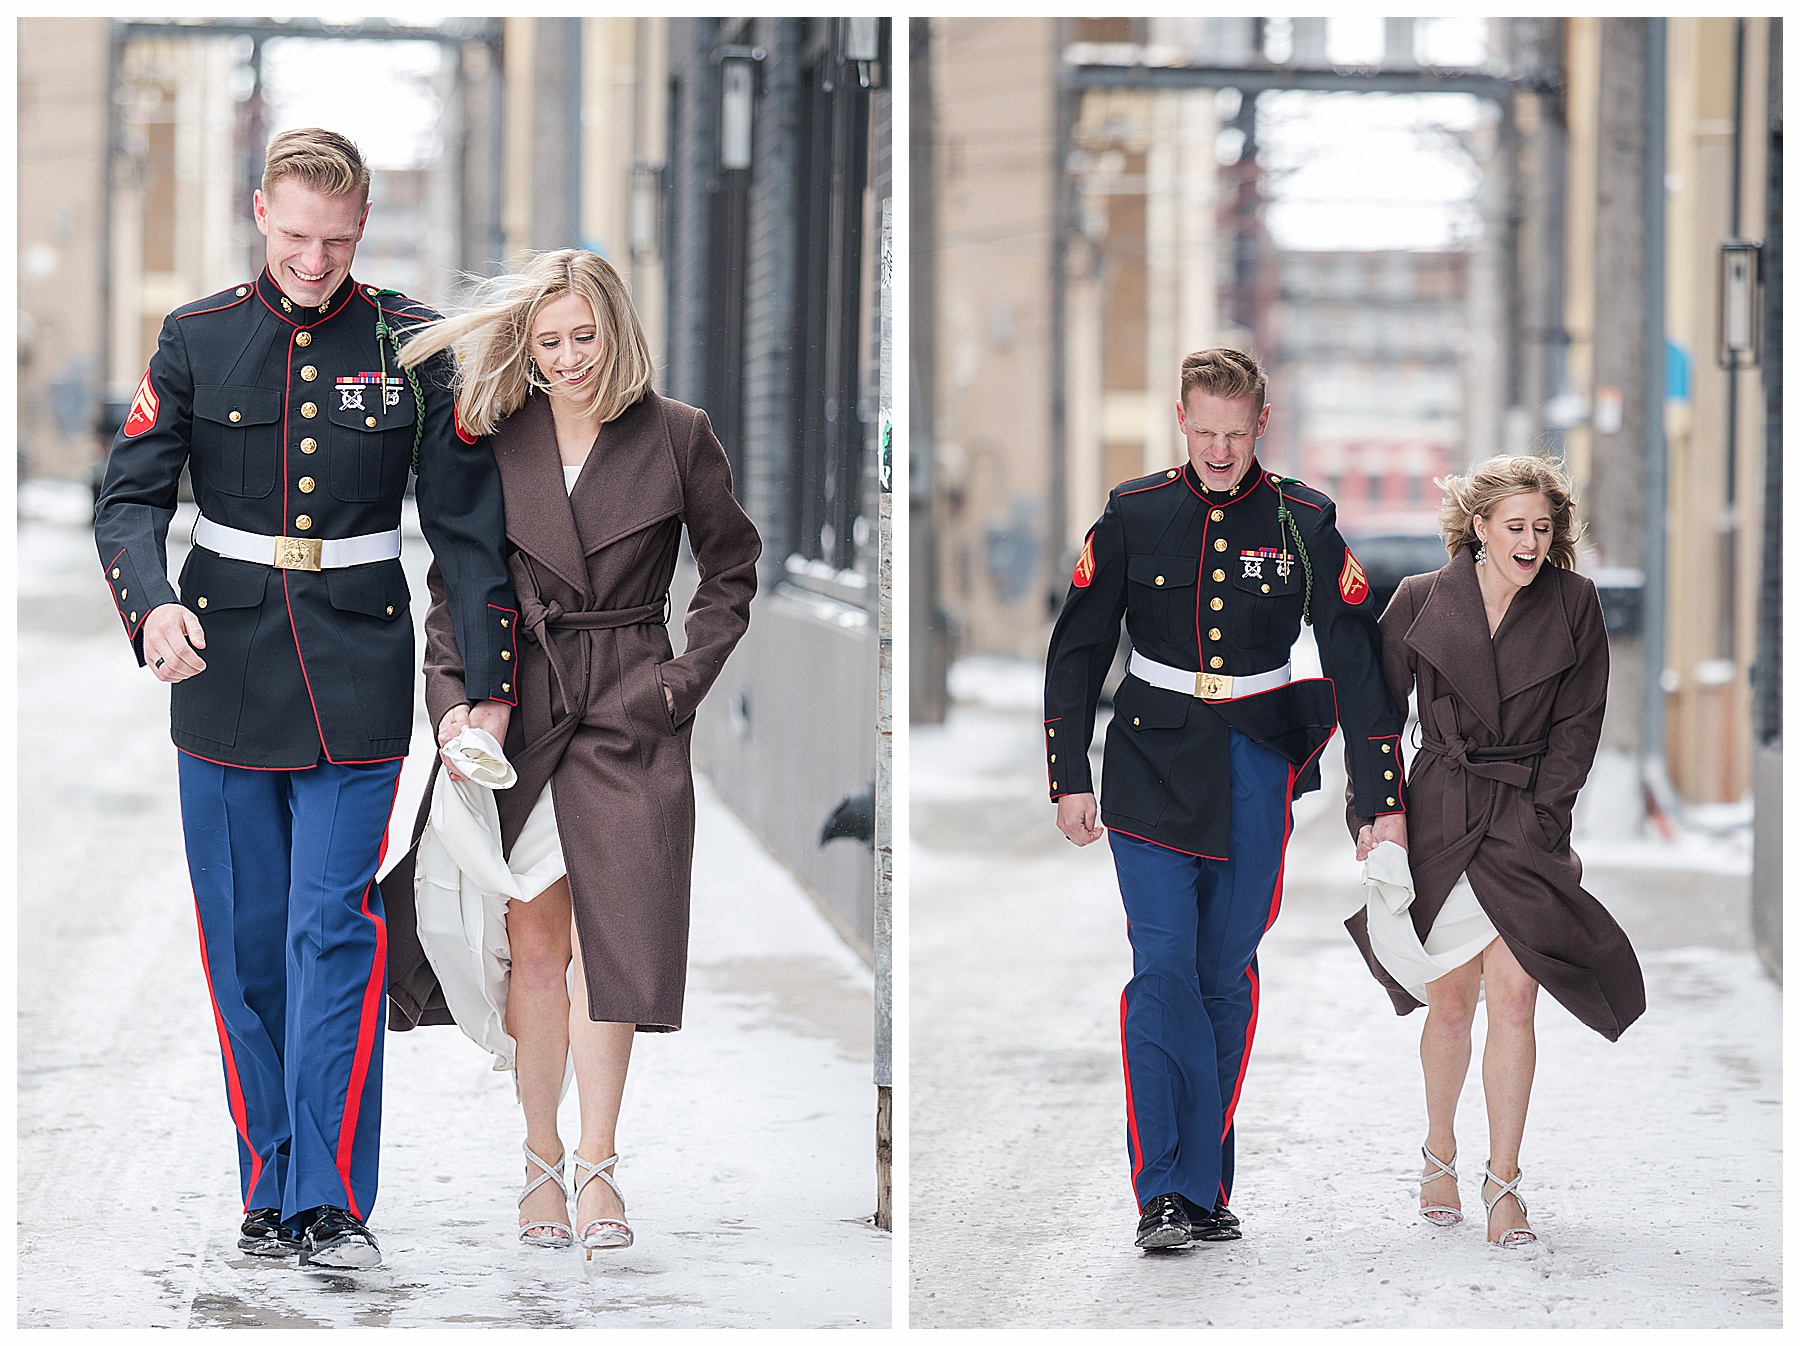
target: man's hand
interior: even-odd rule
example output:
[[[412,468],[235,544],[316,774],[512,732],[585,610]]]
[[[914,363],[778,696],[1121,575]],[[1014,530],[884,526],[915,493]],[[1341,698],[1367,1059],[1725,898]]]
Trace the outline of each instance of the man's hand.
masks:
[[[453,781],[465,779],[454,768],[450,760],[442,751],[471,722],[470,708],[466,705],[456,705],[446,712],[438,727],[437,740],[440,750],[440,756],[447,773]]]
[[[1057,824],[1060,831],[1078,846],[1086,846],[1104,835],[1104,830],[1097,826],[1097,801],[1092,793],[1063,795],[1057,802]]]
[[[512,707],[502,702],[486,700],[474,705],[468,712],[468,723],[487,732],[501,745],[505,743]]]
[[[147,664],[158,679],[168,683],[180,682],[205,670],[207,664],[195,651],[205,648],[204,632],[199,619],[192,611],[177,603],[165,603],[154,608],[147,616],[142,629],[144,654]]]
[[[1380,841],[1393,841],[1404,849],[1408,845],[1405,815],[1396,813],[1379,816],[1373,825],[1364,825],[1358,832],[1356,858],[1360,861],[1365,860]]]

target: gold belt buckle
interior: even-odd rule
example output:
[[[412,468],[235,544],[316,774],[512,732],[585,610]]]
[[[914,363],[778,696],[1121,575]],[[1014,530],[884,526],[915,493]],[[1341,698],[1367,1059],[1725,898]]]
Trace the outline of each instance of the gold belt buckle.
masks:
[[[1204,699],[1229,699],[1231,694],[1232,676],[1203,672],[1198,672],[1196,676],[1194,696]]]
[[[277,568],[294,570],[321,571],[322,539],[283,537],[277,539],[273,564]]]

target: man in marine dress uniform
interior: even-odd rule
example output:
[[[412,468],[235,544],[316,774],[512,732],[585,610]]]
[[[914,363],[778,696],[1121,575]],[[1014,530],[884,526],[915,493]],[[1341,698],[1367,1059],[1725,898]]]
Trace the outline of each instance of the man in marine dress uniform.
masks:
[[[503,739],[511,704],[516,605],[502,557],[504,523],[497,467],[490,451],[454,422],[450,356],[408,378],[397,363],[396,337],[435,314],[394,292],[355,283],[349,271],[368,211],[369,173],[353,143],[327,130],[289,130],[273,139],[253,210],[268,262],[260,277],[172,312],[112,449],[95,514],[103,570],[138,660],[169,684],[185,839],[245,1198],[240,1249],[328,1267],[378,1266],[381,1254],[364,1224],[376,1199],[387,934],[375,875],[412,726],[416,666],[398,524],[410,467],[417,471],[419,519],[446,579],[474,706],[470,719]],[[176,593],[166,575],[165,538],[185,465],[201,515]]]
[[[1233,1121],[1258,1013],[1257,944],[1278,913],[1292,798],[1319,785],[1318,756],[1341,720],[1351,789],[1359,815],[1376,818],[1375,836],[1405,844],[1401,724],[1381,675],[1379,636],[1365,575],[1337,532],[1333,502],[1316,490],[1261,469],[1253,452],[1269,416],[1263,370],[1245,353],[1213,348],[1183,361],[1177,420],[1188,450],[1187,464],[1118,485],[1085,542],[1047,653],[1045,745],[1059,829],[1079,846],[1101,837],[1087,753],[1101,687],[1115,656],[1122,616],[1133,648],[1128,673],[1114,695],[1100,794],[1133,949],[1134,972],[1121,1001],[1129,1160],[1140,1213],[1137,1246],[1156,1249],[1240,1237],[1239,1220],[1228,1208],[1234,1168]],[[1289,658],[1303,621],[1311,622],[1326,677],[1292,681]]]

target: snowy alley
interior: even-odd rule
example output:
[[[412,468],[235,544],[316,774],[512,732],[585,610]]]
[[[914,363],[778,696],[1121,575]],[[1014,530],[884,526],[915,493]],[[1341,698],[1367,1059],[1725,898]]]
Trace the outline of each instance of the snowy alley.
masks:
[[[371,1273],[319,1273],[238,1253],[236,1159],[214,1028],[200,966],[177,808],[165,688],[135,666],[110,603],[76,498],[38,502],[39,519],[19,525],[20,803],[17,1302],[21,1327],[284,1326],[885,1326],[889,1319],[891,1237],[876,1230],[870,974],[781,867],[700,779],[692,943],[685,1030],[638,1037],[620,1125],[621,1180],[638,1243],[585,1279],[579,1252],[522,1248],[513,1236],[523,1127],[509,1078],[454,1027],[387,1035],[381,1200],[370,1221],[386,1263]],[[410,827],[431,747],[421,714],[395,818]],[[405,547],[419,621],[426,550],[413,524]],[[170,530],[172,574],[189,527],[185,513]],[[574,1091],[564,1102],[563,1135],[574,1143]]]
[[[1417,1218],[1413,1183],[1426,1122],[1416,1049],[1423,1011],[1398,1019],[1340,925],[1360,903],[1359,868],[1342,821],[1342,747],[1327,747],[1325,788],[1297,805],[1282,912],[1261,948],[1262,998],[1253,1054],[1237,1114],[1238,1174],[1232,1204],[1243,1220],[1243,1240],[1147,1257],[1131,1245],[1136,1215],[1127,1173],[1117,1005],[1131,962],[1107,845],[1075,849],[1056,831],[1040,754],[1041,668],[986,659],[959,666],[951,686],[962,694],[945,726],[915,727],[912,740],[911,1320],[915,1326],[1478,1327],[1777,1327],[1781,1326],[1781,991],[1749,949],[1746,846],[1687,837],[1669,845],[1577,837],[1589,887],[1626,926],[1645,968],[1648,1012],[1611,1045],[1543,995],[1538,1012],[1539,1064],[1521,1159],[1524,1195],[1543,1245],[1525,1257],[1485,1247],[1477,1191],[1486,1137],[1477,1052],[1458,1116],[1462,1205],[1476,1217],[1447,1232]]]

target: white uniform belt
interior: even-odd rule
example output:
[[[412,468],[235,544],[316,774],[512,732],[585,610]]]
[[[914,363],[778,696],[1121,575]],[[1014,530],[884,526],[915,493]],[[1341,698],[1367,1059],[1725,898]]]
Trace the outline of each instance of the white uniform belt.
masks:
[[[1155,686],[1209,700],[1222,700],[1251,695],[1284,685],[1291,681],[1291,663],[1285,663],[1276,669],[1256,674],[1236,676],[1184,670],[1152,660],[1133,650],[1128,671],[1143,681]]]
[[[345,538],[325,539],[271,536],[233,528],[200,516],[195,524],[194,541],[202,547],[226,557],[287,569],[314,570],[344,568],[399,557],[401,550],[400,529]]]

